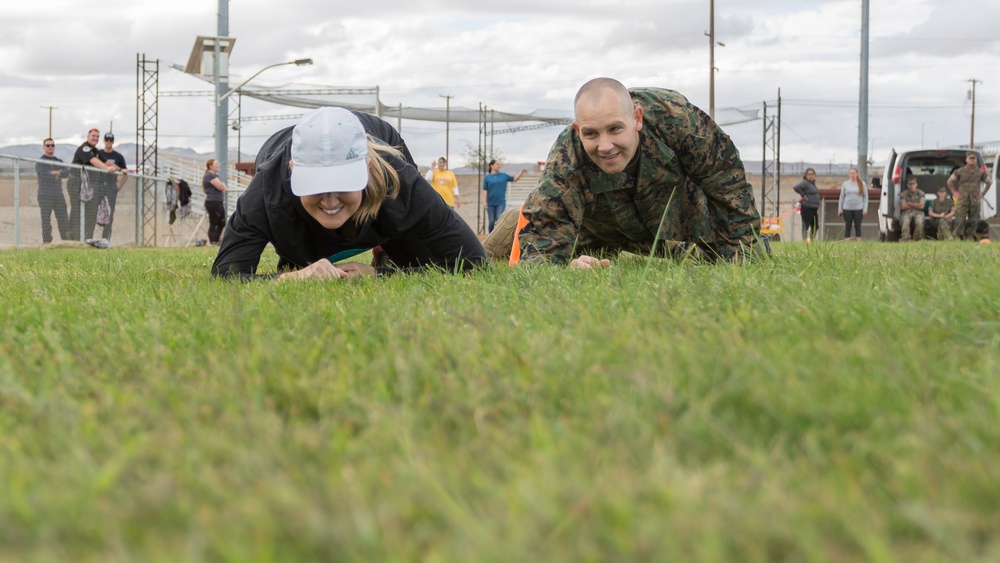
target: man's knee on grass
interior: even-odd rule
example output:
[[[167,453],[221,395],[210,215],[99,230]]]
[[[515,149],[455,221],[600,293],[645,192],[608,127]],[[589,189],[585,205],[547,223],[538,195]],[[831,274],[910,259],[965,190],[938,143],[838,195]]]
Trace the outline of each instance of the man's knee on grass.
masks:
[[[506,210],[497,220],[495,224],[494,229],[486,238],[483,242],[483,246],[487,254],[491,259],[498,260],[507,261],[510,257],[519,215],[519,209],[515,208]]]

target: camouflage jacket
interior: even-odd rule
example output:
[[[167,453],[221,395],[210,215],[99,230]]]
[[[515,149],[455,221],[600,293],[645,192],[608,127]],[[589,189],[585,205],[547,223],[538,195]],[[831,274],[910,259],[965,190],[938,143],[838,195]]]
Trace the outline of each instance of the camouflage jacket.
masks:
[[[952,212],[954,208],[954,200],[947,198],[943,199],[933,199],[931,205],[931,211],[938,214],[943,214],[945,215]]]
[[[954,171],[950,178],[956,182],[960,193],[977,194],[980,192],[980,183],[988,181],[989,177],[985,171],[978,167],[971,167],[967,165],[959,168]]]
[[[900,202],[915,203],[922,206],[918,209],[909,208],[900,210],[902,214],[918,214],[923,215],[923,210],[925,205],[926,197],[923,191],[918,189],[912,192],[907,188],[900,193]]]
[[[648,254],[653,250],[662,255],[704,254],[710,258],[733,259],[756,248],[760,219],[739,153],[729,136],[703,112],[676,91],[654,88],[639,88],[630,90],[634,102],[643,109],[643,127],[639,132],[638,163],[633,162],[624,172],[608,175],[590,160],[571,125],[562,132],[551,149],[540,184],[526,199],[522,211],[528,223],[519,235],[523,261],[564,264],[581,254],[597,254],[622,251]]]

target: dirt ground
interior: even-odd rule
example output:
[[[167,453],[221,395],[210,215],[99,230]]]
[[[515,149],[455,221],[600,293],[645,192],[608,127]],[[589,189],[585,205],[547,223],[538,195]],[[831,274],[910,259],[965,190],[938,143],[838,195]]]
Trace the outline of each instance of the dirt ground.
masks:
[[[21,197],[22,206],[18,227],[21,233],[15,245],[13,230],[15,222],[12,208],[4,209],[0,206],[0,246],[5,247],[13,246],[30,247],[41,245],[40,224],[37,207],[32,206],[26,190]],[[486,213],[482,206],[480,180],[476,175],[457,174],[462,205],[456,211],[476,233],[485,237]],[[184,245],[194,238],[206,238],[207,220],[199,224],[193,219],[179,222],[174,225],[168,225],[165,217],[157,217],[158,244],[166,246]],[[135,205],[126,197],[120,197],[116,211],[114,244],[124,246],[135,244]],[[785,175],[781,180],[779,213],[792,209],[797,198],[792,187],[802,179],[799,175]],[[798,214],[793,213],[784,220],[784,240],[800,240]],[[838,188],[847,176],[829,176],[819,175],[816,180],[819,188]],[[761,185],[760,176],[748,175],[748,180],[753,187],[755,196],[759,201]],[[775,209],[764,209],[763,215],[775,215]],[[12,189],[4,193],[12,200]]]

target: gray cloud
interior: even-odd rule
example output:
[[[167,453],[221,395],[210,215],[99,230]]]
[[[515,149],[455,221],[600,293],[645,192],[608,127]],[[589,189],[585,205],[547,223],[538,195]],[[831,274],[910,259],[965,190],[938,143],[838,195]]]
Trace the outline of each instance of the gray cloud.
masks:
[[[708,106],[708,3],[692,0],[595,0],[511,1],[474,4],[452,0],[419,1],[389,0],[333,6],[328,0],[230,1],[230,34],[238,39],[231,61],[234,80],[244,78],[269,64],[303,56],[313,57],[315,66],[274,68],[255,80],[254,85],[307,84],[330,86],[379,86],[383,103],[441,107],[447,93],[453,104],[476,108],[480,102],[500,110],[569,109],[572,96],[581,82],[596,75],[616,76],[629,85],[658,85],[677,89],[701,106]],[[185,64],[196,36],[216,34],[215,1],[177,0],[170,4],[109,0],[94,8],[60,0],[43,13],[24,4],[5,8],[4,32],[0,37],[0,102],[8,109],[0,118],[0,146],[30,139],[32,143],[48,117],[40,104],[56,104],[56,134],[75,139],[90,124],[113,122],[125,141],[134,127],[136,52],[161,61],[160,91],[208,91],[207,84],[168,68],[166,63]],[[857,134],[859,3],[854,0],[744,0],[738,3],[716,3],[716,35],[727,47],[716,49],[716,106],[758,107],[782,90],[787,159],[852,155]],[[994,68],[999,48],[993,28],[1000,8],[964,0],[939,5],[928,0],[888,0],[872,7],[872,135],[877,146],[913,143],[913,122],[934,121],[936,138],[949,142],[967,139],[968,111],[962,106],[968,78]],[[163,97],[160,101],[162,144],[186,144],[204,151],[212,147],[212,106],[208,98]],[[540,160],[558,131],[554,128],[499,137],[510,157]],[[444,148],[443,123],[403,122],[404,133],[419,158],[434,156]],[[977,108],[977,132],[985,138],[998,137],[998,91],[985,84]],[[746,157],[759,158],[760,131],[757,122],[730,128]],[[251,151],[271,132],[290,123],[264,122],[243,127],[243,149]],[[302,110],[247,100],[243,115],[292,114]],[[452,150],[476,139],[475,127],[451,126]],[[922,110],[898,109],[905,105],[930,106]]]

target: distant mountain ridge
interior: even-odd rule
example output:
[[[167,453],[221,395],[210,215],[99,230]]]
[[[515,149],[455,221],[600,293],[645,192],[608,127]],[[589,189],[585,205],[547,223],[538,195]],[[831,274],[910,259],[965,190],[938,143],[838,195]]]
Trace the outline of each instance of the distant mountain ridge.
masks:
[[[16,145],[0,147],[0,153],[29,158],[39,158],[43,153],[42,145]],[[211,158],[213,153],[199,153],[193,149],[177,147],[161,147],[158,152],[188,158],[202,157],[206,159]],[[136,165],[136,145],[132,143],[123,143],[113,148],[124,156],[130,168]],[[66,162],[70,162],[76,150],[79,145],[69,145],[56,143],[55,156]],[[253,157],[244,154],[242,160],[253,159]],[[236,155],[234,150],[230,156],[231,162]],[[103,141],[96,147],[103,150]]]

